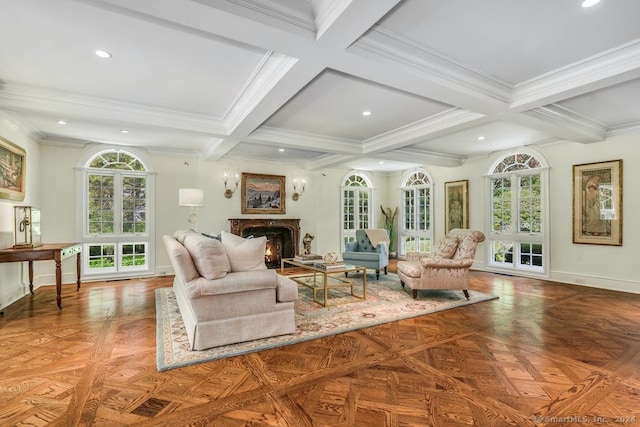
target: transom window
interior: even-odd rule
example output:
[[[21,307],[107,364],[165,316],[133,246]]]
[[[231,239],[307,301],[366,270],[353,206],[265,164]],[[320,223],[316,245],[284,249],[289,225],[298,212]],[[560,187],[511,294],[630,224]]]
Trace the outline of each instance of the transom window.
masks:
[[[504,155],[495,162],[489,173],[490,211],[490,223],[488,236],[490,252],[489,266],[496,269],[519,270],[523,272],[548,275],[548,236],[546,232],[548,221],[547,183],[548,177],[547,167],[543,167],[540,154],[530,152],[518,152]]]
[[[355,241],[355,230],[360,229],[371,228],[373,223],[372,212],[372,201],[373,189],[371,181],[367,176],[360,172],[351,172],[344,179],[341,193],[342,203],[342,234],[343,250],[346,242]]]
[[[400,254],[405,255],[409,252],[431,252],[432,232],[431,222],[432,214],[432,187],[431,180],[425,171],[420,170],[411,173],[404,178],[401,190],[402,210],[401,208],[402,216],[400,221],[399,240],[399,250]]]
[[[91,276],[108,277],[126,275],[133,271],[139,272],[150,272],[152,257],[150,253],[152,236],[150,232],[149,216],[150,204],[150,175],[143,161],[133,153],[117,149],[108,149],[92,155],[86,162],[81,172],[84,197],[82,204],[82,231],[80,235],[85,247],[83,274]]]

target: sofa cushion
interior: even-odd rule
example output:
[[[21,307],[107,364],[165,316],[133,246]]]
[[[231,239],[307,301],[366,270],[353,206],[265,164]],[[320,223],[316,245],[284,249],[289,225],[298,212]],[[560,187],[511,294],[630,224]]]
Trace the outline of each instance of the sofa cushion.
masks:
[[[267,238],[264,236],[247,239],[228,232],[221,231],[221,240],[227,252],[232,272],[259,270],[263,270],[267,269],[265,262],[265,254]]]
[[[298,288],[297,283],[290,279],[290,278],[278,275],[277,280],[278,278],[277,291],[276,295],[278,301],[281,302],[295,301],[298,297]]]
[[[187,249],[174,238],[168,235],[164,235],[163,238],[167,252],[169,256],[175,275],[185,283],[189,282],[200,276]]]
[[[433,252],[434,257],[447,258],[451,258],[454,254],[458,246],[459,241],[457,235],[448,235],[439,241],[435,248]]]
[[[216,239],[206,237],[198,233],[189,233],[184,238],[184,245],[189,252],[198,271],[202,277],[211,280],[218,279],[226,276],[231,270],[229,259],[224,245]]]
[[[461,240],[455,253],[452,258],[455,259],[461,259],[474,258],[477,245],[477,241],[476,237],[470,234],[471,235],[465,235]]]

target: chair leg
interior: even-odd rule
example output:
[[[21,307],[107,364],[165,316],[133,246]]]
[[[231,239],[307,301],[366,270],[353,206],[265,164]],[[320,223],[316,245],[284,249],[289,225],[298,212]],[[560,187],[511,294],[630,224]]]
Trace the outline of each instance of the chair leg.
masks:
[[[405,283],[401,280],[400,282],[403,289],[405,287]]]
[[[417,299],[418,293],[417,289],[413,289],[412,291],[412,295],[414,299]]]
[[[346,272],[344,274],[346,279],[348,277],[348,273]]]
[[[463,290],[463,292],[467,300],[469,300],[470,297],[469,294],[468,290],[464,289],[466,290]]]
[[[387,266],[385,266],[384,269],[384,274],[387,275],[388,273]]]
[[[381,269],[376,269],[376,280],[379,280],[380,270]]]

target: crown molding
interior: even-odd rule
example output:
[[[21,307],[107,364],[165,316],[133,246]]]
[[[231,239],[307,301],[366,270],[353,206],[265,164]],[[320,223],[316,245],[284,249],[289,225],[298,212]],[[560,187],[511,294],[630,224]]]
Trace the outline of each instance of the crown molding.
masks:
[[[474,69],[408,38],[389,30],[377,26],[359,39],[349,50],[353,51],[357,49],[410,67],[421,72],[423,77],[447,88],[483,99],[506,104],[510,101],[512,86],[506,82],[479,70]]]
[[[315,28],[314,23],[311,18],[311,13],[304,15],[293,9],[285,6],[283,4],[273,0],[226,0],[227,2],[264,16],[266,16],[288,24],[293,25],[306,31],[314,32]],[[197,2],[212,7],[219,7],[215,2],[204,0],[194,0]]]
[[[425,139],[429,136],[439,132],[445,131],[454,127],[485,118],[485,115],[478,113],[460,109],[451,109],[432,116],[369,139],[364,142],[364,153],[370,153],[394,149],[409,145]]]
[[[14,128],[20,132],[26,134],[30,138],[39,143],[47,136],[28,120],[23,117],[18,113],[13,111],[7,110],[0,110],[0,116],[11,122]],[[1,98],[1,94],[0,92],[0,100]]]
[[[640,133],[640,121],[638,122],[630,123],[613,127],[608,130],[606,134],[607,137],[611,137],[616,136],[636,133]]]
[[[4,106],[17,110],[29,110],[50,114],[56,117],[60,116],[86,118],[88,109],[92,111],[94,116],[98,111],[102,119],[124,123],[139,123],[191,131],[225,135],[229,133],[228,128],[224,122],[218,119],[205,116],[158,108],[94,97],[82,96],[76,94],[15,83],[7,83],[0,93],[0,100]]]
[[[519,84],[514,87],[510,109],[521,111],[540,105],[550,104],[559,100],[579,95],[587,91],[608,86],[635,78],[640,77],[640,38],[633,41],[574,63]]]
[[[362,145],[361,141],[337,138],[314,134],[263,126],[255,131],[242,141],[249,142],[277,144],[294,148],[315,151],[329,151],[333,153],[346,154],[363,154]]]
[[[96,142],[91,141],[74,139],[69,138],[49,137],[44,137],[38,142],[42,145],[52,146],[56,147],[73,148],[82,149]]]
[[[311,0],[311,5],[314,12],[314,21],[316,32],[316,40],[319,40],[326,31],[331,27],[333,23],[337,21],[342,14],[352,2],[352,0],[331,0],[327,6],[323,8],[317,6],[318,2],[313,0]]]
[[[563,127],[569,128],[572,133],[576,133],[582,136],[579,141],[584,143],[597,142],[605,139],[608,129],[606,125],[591,119],[576,112],[558,105],[553,104],[543,107],[539,107],[523,113],[556,125],[559,124]]]
[[[461,166],[463,161],[462,157],[453,155],[414,149],[410,148],[402,148],[385,153],[384,157],[385,159],[431,166],[454,167]]]

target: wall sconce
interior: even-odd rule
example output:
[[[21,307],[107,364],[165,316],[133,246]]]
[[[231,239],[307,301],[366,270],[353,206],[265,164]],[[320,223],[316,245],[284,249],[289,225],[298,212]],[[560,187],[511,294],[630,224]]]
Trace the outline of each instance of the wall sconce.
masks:
[[[240,179],[239,174],[236,172],[230,172],[226,170],[224,171],[223,172],[223,180],[225,188],[225,190],[224,194],[225,198],[231,198],[236,190],[237,190]],[[233,189],[231,189],[227,187],[229,181],[231,177],[232,174],[234,177],[235,185]]]
[[[305,191],[306,189],[306,178],[297,178],[297,177],[293,179],[293,190],[292,199],[293,201],[297,201]],[[298,189],[300,189],[299,193]]]
[[[204,192],[202,189],[192,188],[180,188],[179,191],[179,206],[183,206],[190,207],[190,211],[188,215],[187,214],[187,219],[192,229],[194,229],[198,219],[197,214],[194,210],[194,207],[200,207],[204,206]]]

